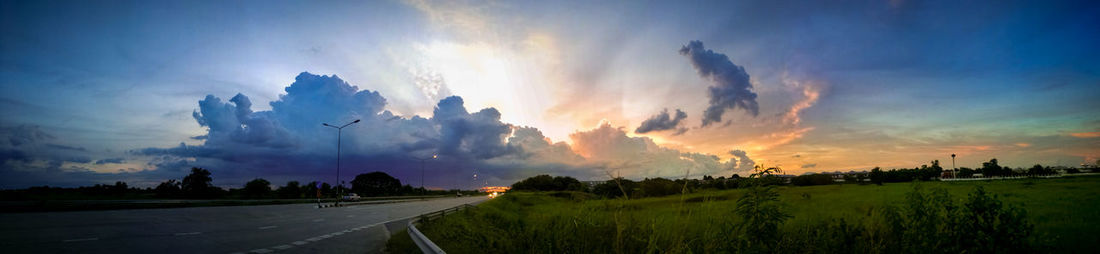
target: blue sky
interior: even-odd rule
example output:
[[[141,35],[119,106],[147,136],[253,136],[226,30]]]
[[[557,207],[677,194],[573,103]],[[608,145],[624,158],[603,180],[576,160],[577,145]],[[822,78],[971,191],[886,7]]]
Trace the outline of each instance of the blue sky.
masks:
[[[959,166],[976,166],[994,156],[1009,166],[1026,167],[1036,163],[1074,166],[1100,159],[1100,63],[1100,5],[1090,1],[894,1],[826,2],[769,1],[705,2],[466,2],[394,1],[355,2],[259,1],[218,2],[78,1],[6,1],[0,4],[0,128],[5,136],[0,189],[39,185],[70,186],[123,180],[146,186],[181,175],[192,165],[212,169],[217,184],[236,187],[257,176],[274,181],[333,181],[334,137],[319,125],[368,118],[345,134],[347,176],[381,169],[409,183],[417,183],[421,157],[442,154],[428,167],[430,187],[470,187],[507,184],[537,173],[564,174],[598,181],[613,173],[634,178],[737,173],[756,163],[780,165],[790,173],[861,170],[873,167],[912,167],[959,153]],[[685,112],[685,118],[661,122],[659,130],[635,134],[638,127],[664,110]],[[679,52],[696,40],[709,63]],[[722,108],[721,121],[703,126],[705,109]],[[748,100],[759,105],[755,116],[747,108],[712,102]],[[711,67],[744,80],[703,75]],[[239,93],[248,99],[248,107],[230,101]],[[241,127],[219,129],[203,121]],[[217,114],[227,109],[248,113]]]

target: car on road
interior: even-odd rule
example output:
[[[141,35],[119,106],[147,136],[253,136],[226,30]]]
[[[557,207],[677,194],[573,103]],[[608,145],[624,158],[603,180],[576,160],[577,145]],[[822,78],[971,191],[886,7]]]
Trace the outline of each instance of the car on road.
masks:
[[[343,200],[348,201],[357,201],[361,198],[358,194],[354,193],[350,193],[342,197]]]

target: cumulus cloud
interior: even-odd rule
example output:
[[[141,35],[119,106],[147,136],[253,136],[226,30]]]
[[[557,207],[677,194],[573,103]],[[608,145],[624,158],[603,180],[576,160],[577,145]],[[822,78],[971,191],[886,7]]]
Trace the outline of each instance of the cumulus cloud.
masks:
[[[687,117],[687,114],[679,109],[676,109],[674,117],[670,115],[666,108],[662,112],[649,118],[641,123],[639,127],[635,129],[635,133],[641,134],[656,131],[660,131],[674,129],[678,126],[681,121]],[[677,133],[683,133],[687,129],[681,128]]]
[[[749,75],[745,72],[744,68],[735,64],[724,54],[705,49],[701,41],[691,41],[679,50],[680,54],[688,58],[701,77],[709,79],[714,83],[708,89],[709,105],[703,115],[702,126],[722,121],[722,116],[727,109],[741,108],[755,117],[759,114],[759,107],[756,100],[757,94],[753,92],[753,86],[750,81]]]
[[[281,175],[291,180],[309,180],[334,181],[331,171],[334,167],[337,131],[323,126],[321,122],[339,125],[358,119],[362,121],[342,130],[342,166],[350,177],[364,170],[383,170],[404,180],[418,176],[422,158],[439,155],[438,164],[447,166],[424,167],[436,178],[460,178],[461,173],[478,167],[491,172],[493,165],[486,165],[488,160],[520,152],[517,146],[506,141],[516,127],[500,121],[501,113],[492,107],[471,113],[466,109],[461,97],[453,96],[445,98],[436,105],[431,118],[398,116],[386,110],[387,100],[375,91],[361,90],[334,75],[328,76],[301,73],[277,100],[270,103],[272,110],[254,112],[250,98],[239,93],[226,102],[211,94],[199,101],[199,109],[192,114],[199,125],[207,128],[203,144],[161,148],[155,147],[132,150],[134,154],[148,156],[168,156],[191,159],[185,163],[172,159],[153,163],[152,167],[178,169],[197,165],[221,171],[224,176],[246,178],[258,175]],[[562,150],[561,145],[550,145],[548,150]],[[528,144],[527,150],[538,150]]]
[[[591,163],[602,163],[604,169],[620,170],[617,174],[627,177],[682,177],[686,174],[694,175],[711,174],[718,174],[731,170],[737,170],[735,161],[722,162],[720,158],[714,155],[686,152],[660,146],[647,137],[629,137],[621,127],[617,128],[605,121],[596,128],[585,131],[579,131],[569,135],[573,142],[574,151],[583,156]],[[752,163],[746,155],[744,158],[748,163]]]
[[[469,111],[460,96],[443,97],[435,106],[430,117],[398,116],[385,109],[386,99],[376,92],[352,86],[338,77],[301,73],[268,111],[254,111],[248,96],[239,93],[226,102],[212,95],[203,98],[193,116],[199,125],[207,128],[202,144],[190,145],[181,142],[178,146],[163,148],[155,147],[132,150],[134,154],[154,157],[150,167],[171,172],[181,172],[192,166],[205,167],[217,173],[215,184],[237,184],[257,176],[265,176],[274,182],[289,180],[334,182],[336,130],[321,126],[322,122],[338,125],[356,119],[363,120],[342,130],[342,179],[370,171],[384,171],[406,181],[420,178],[419,170],[424,167],[427,186],[470,188],[482,185],[487,180],[499,184],[507,184],[535,174],[569,175],[583,179],[606,179],[606,172],[613,171],[625,177],[681,177],[685,175],[718,174],[739,168],[739,163],[753,164],[747,155],[726,162],[714,155],[685,152],[660,146],[647,137],[629,137],[623,128],[604,123],[594,129],[575,132],[570,137],[574,144],[550,141],[538,128],[512,125],[501,121],[501,112],[494,108]],[[674,126],[687,115],[678,109],[676,116],[668,115],[662,124]],[[478,184],[473,182],[473,171],[478,172]],[[438,159],[422,160],[438,154]]]
[[[754,169],[755,163],[747,154],[747,152],[740,150],[731,150],[729,153],[734,156],[736,163],[735,171],[750,171]],[[731,164],[735,161],[731,159]]]

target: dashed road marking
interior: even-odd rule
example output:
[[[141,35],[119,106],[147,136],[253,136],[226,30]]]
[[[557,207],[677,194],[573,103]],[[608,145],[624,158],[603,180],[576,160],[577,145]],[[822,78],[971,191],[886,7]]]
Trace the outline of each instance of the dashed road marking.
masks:
[[[303,241],[296,241],[291,244],[298,245],[304,245],[308,243],[309,242]]]
[[[271,226],[267,226],[259,227],[258,229],[264,230],[269,229],[270,229],[278,227],[273,225]]]
[[[343,232],[335,232],[330,235],[337,236],[344,234]]]
[[[280,246],[271,247],[272,249],[283,250],[288,249],[293,247],[289,245],[278,245]]]
[[[251,250],[250,253],[270,253],[274,251],[265,248],[263,249],[261,249]]]
[[[99,238],[79,238],[77,239],[71,239],[63,240],[63,242],[77,242],[88,241],[92,241],[99,240]]]
[[[178,236],[182,236],[197,235],[202,233],[200,232],[188,232],[184,233],[176,233],[173,235]]]

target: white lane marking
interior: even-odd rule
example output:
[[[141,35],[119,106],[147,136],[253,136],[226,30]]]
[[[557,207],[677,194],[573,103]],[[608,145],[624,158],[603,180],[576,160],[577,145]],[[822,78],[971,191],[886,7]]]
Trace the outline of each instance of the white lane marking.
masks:
[[[348,230],[341,231],[344,233],[348,233],[352,232],[350,229]]]
[[[260,227],[257,229],[263,230],[270,229],[278,227],[273,225],[271,226],[266,226]]]
[[[79,238],[77,239],[71,239],[63,240],[63,242],[75,242],[88,241],[92,241],[99,240],[99,238]]]
[[[312,238],[307,239],[305,240],[313,242],[318,241],[323,239],[319,237],[318,237],[314,237]]]
[[[325,220],[323,219],[317,219],[313,220],[313,222],[320,222]]]
[[[333,233],[330,235],[337,236],[344,234],[343,232],[334,232],[336,233]]]
[[[263,249],[261,249],[251,250],[250,253],[270,253],[274,251],[265,248]]]
[[[176,233],[173,235],[178,236],[182,236],[197,235],[202,233],[200,232],[188,232],[184,233]]]
[[[303,245],[309,243],[305,241],[296,241],[291,244],[298,245]]]
[[[293,246],[287,245],[278,245],[280,246],[270,247],[273,249],[279,250],[283,250],[291,248]]]

